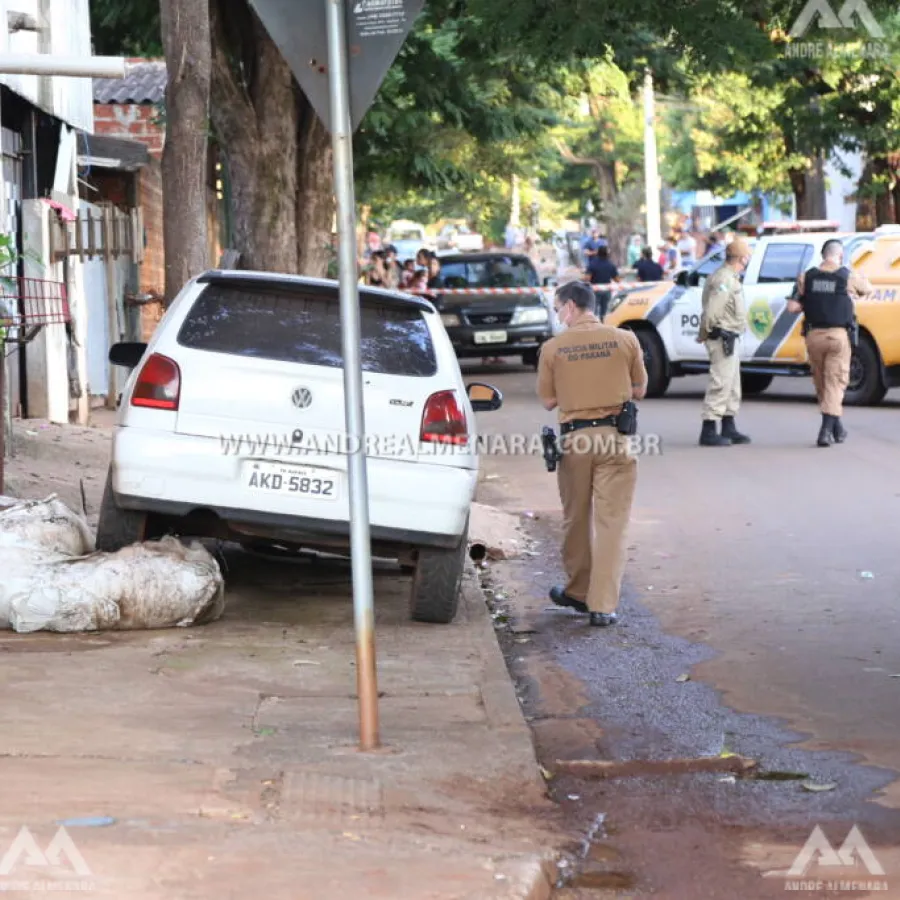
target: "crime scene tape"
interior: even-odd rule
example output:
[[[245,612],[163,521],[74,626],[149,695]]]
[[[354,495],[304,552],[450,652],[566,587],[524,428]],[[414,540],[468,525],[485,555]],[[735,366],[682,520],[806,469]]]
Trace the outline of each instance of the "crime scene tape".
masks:
[[[434,288],[423,291],[403,291],[415,296],[481,295],[533,295],[537,293],[547,293],[557,289],[552,287],[518,288],[513,287],[509,288]],[[603,285],[589,285],[594,292],[620,292],[628,294],[647,289],[667,282],[645,282],[640,284],[619,286]]]

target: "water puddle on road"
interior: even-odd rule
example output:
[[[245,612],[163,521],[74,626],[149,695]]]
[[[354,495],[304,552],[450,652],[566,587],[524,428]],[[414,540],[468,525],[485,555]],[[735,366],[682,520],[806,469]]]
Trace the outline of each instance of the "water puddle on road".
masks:
[[[611,846],[605,843],[608,837],[605,831],[606,813],[600,813],[595,816],[582,841],[578,853],[572,858],[560,862],[560,874],[554,887],[558,892],[566,889],[579,890],[618,890],[634,888],[637,879],[630,873],[608,868],[620,860],[620,854]]]

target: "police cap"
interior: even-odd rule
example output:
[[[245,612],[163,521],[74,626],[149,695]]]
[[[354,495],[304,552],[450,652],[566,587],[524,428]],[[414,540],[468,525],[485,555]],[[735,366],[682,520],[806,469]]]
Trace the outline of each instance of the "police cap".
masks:
[[[752,252],[750,245],[744,238],[736,238],[726,247],[726,259],[737,259],[751,256]]]

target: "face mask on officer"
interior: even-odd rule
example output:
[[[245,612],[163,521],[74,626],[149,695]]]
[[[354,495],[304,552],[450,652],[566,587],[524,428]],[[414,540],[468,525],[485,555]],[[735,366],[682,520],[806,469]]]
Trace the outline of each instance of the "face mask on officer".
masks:
[[[572,321],[575,317],[578,311],[572,300],[563,302],[557,301],[554,307],[557,319],[560,325],[566,328],[570,327]]]

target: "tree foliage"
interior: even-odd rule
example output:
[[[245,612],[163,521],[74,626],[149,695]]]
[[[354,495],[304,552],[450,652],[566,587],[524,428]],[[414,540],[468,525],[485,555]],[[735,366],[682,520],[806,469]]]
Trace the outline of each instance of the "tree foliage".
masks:
[[[95,51],[99,55],[125,55],[137,57],[161,57],[163,53],[159,0],[90,0],[91,25]]]

